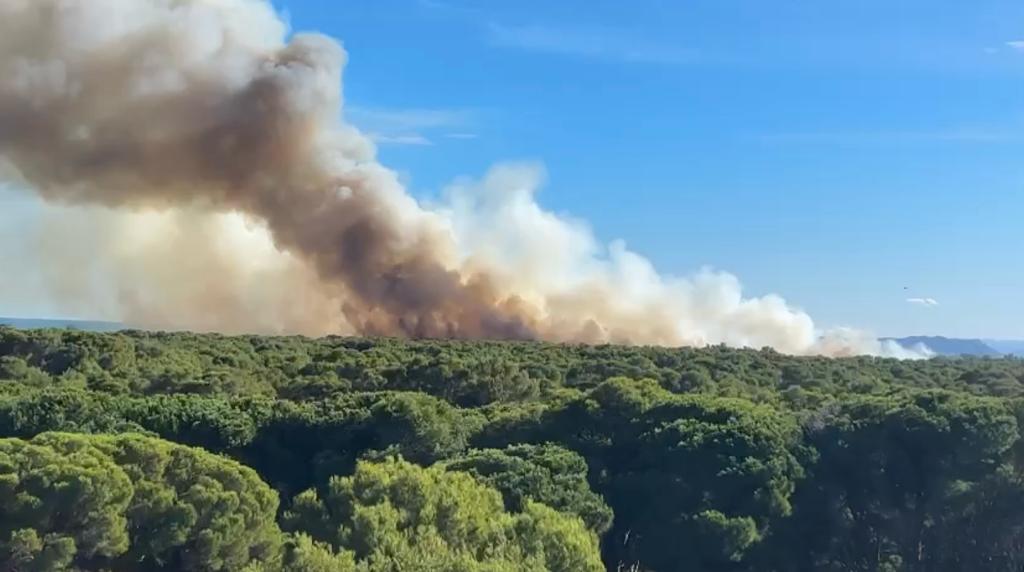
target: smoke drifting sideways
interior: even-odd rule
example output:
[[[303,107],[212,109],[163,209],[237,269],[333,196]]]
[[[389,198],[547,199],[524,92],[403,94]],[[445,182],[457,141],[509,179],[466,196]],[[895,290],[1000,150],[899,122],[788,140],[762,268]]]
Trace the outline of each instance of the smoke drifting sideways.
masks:
[[[33,240],[21,240],[20,256],[41,270],[38,279],[69,309],[93,308],[140,327],[264,333],[350,334],[476,339],[533,339],[588,343],[766,346],[791,354],[869,354],[914,357],[920,354],[852,330],[818,331],[810,317],[774,295],[744,299],[737,278],[705,270],[688,280],[659,275],[649,261],[616,242],[604,248],[584,224],[545,211],[534,199],[544,174],[533,165],[499,165],[480,181],[453,185],[440,205],[421,205],[405,191],[394,173],[377,162],[372,142],[344,121],[341,86],[346,54],[336,41],[318,34],[293,34],[265,0],[2,0],[0,8],[0,172],[10,184],[33,192],[44,201]]]

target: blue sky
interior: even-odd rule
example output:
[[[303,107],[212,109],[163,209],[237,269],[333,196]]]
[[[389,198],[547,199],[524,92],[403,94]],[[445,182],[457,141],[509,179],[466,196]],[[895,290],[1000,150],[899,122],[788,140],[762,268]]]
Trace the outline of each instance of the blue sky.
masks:
[[[297,31],[316,30],[341,39],[351,55],[345,85],[348,118],[378,139],[382,160],[406,177],[414,194],[429,197],[458,175],[478,176],[497,161],[536,160],[546,165],[550,181],[539,198],[546,207],[588,220],[602,240],[621,238],[668,274],[686,275],[706,265],[738,274],[750,295],[776,292],[810,313],[821,326],[854,325],[885,335],[930,334],[1024,338],[1024,162],[1024,4],[1019,1],[888,0],[822,1],[701,0],[559,1],[370,0],[342,2],[276,1]],[[914,297],[938,300],[934,306],[906,302]]]
[[[821,328],[850,325],[885,335],[938,334],[954,336],[1024,338],[1024,3],[1019,0],[697,0],[503,0],[272,0],[296,31],[319,31],[341,40],[351,56],[345,77],[346,117],[377,140],[382,161],[399,172],[415,195],[429,199],[457,177],[480,177],[495,163],[531,160],[545,165],[549,182],[538,198],[549,209],[588,221],[601,240],[624,239],[631,249],[648,256],[662,273],[686,276],[707,265],[737,274],[749,295],[777,293],[812,315]],[[34,201],[0,192],[1,240],[16,240]],[[49,315],[46,302],[0,301],[0,315]],[[934,299],[938,304],[910,303],[907,298]]]

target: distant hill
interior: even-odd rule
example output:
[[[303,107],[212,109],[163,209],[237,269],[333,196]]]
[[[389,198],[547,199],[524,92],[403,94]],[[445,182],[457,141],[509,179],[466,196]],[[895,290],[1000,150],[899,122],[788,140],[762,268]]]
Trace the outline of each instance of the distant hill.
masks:
[[[913,347],[919,345],[924,345],[936,354],[943,356],[959,356],[963,355],[976,356],[999,356],[1003,353],[980,339],[947,338],[940,336],[911,336],[900,338],[886,338],[886,340],[894,341],[905,347]]]
[[[984,340],[985,344],[1005,355],[1011,355],[1024,357],[1024,340]]]
[[[106,332],[116,331],[125,329],[125,325],[115,322],[59,319],[40,319],[8,318],[0,317],[0,326],[9,326],[21,329],[47,329],[51,328],[64,329],[74,329],[87,331]]]

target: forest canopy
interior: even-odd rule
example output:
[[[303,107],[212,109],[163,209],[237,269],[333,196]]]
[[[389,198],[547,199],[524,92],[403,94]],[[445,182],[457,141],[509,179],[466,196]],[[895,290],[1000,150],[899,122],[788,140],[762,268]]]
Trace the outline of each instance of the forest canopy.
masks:
[[[403,341],[389,339],[269,337],[128,332],[24,331],[0,327],[0,570],[185,570],[312,571],[501,570],[767,571],[854,570],[903,571],[1019,570],[1024,563],[1024,443],[1021,438],[1024,361],[1012,358],[939,358],[928,360],[798,357],[760,350],[553,345],[544,343]]]

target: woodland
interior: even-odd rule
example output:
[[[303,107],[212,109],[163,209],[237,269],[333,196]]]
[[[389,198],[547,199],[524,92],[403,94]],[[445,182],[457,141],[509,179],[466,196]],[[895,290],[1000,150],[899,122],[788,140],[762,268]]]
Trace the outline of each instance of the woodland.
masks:
[[[129,331],[19,330],[0,326],[0,571],[145,571],[178,570],[272,572],[545,571],[726,572],[763,571],[1016,571],[1024,568],[1024,360],[1014,358],[937,358],[916,361],[863,357],[794,357],[766,349],[622,347],[505,342],[247,336]]]

